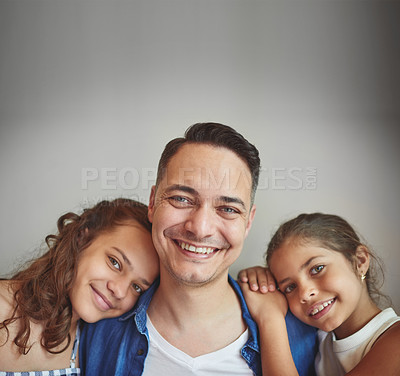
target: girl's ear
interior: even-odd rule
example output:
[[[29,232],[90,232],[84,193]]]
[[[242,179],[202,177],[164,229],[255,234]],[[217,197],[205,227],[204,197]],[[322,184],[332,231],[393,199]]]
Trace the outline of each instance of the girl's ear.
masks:
[[[355,253],[356,260],[356,264],[357,272],[362,276],[366,275],[367,272],[369,268],[370,260],[370,254],[367,247],[363,245],[359,245],[356,250],[356,255]]]

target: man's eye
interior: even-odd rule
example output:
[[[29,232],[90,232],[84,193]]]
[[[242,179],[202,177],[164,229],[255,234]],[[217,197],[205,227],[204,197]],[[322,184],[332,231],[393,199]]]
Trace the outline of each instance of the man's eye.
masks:
[[[174,196],[173,199],[179,202],[188,202],[188,200],[184,197],[178,196]]]
[[[236,215],[240,213],[236,208],[230,207],[220,207],[218,209],[221,214],[227,218],[231,218],[236,217]]]
[[[121,267],[118,261],[114,258],[110,256],[108,257],[110,261],[110,262],[112,265],[114,267],[119,270],[121,269]]]
[[[185,207],[190,205],[191,203],[191,201],[185,197],[181,196],[172,196],[167,199],[169,200],[171,204],[177,207]]]
[[[132,284],[134,285],[132,285],[134,289],[138,294],[142,294],[143,292],[142,288],[138,285],[134,283]]]
[[[231,207],[224,207],[226,208],[222,208],[222,212],[223,211],[227,213],[237,213],[239,212],[235,209]]]
[[[310,272],[313,275],[320,273],[325,267],[324,265],[319,265],[314,267],[313,267]]]

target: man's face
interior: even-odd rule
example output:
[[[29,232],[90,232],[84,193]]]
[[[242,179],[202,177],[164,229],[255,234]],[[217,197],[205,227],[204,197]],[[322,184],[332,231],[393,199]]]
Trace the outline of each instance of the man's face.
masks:
[[[156,191],[153,186],[149,206],[149,218],[153,225],[153,241],[161,262],[161,274],[165,270],[176,280],[184,284],[198,286],[212,281],[218,278],[226,278],[229,266],[236,260],[242,249],[244,240],[248,233],[255,213],[255,207],[250,207],[251,187],[251,174],[246,164],[233,152],[225,148],[219,148],[204,144],[185,144],[169,161],[165,174]]]

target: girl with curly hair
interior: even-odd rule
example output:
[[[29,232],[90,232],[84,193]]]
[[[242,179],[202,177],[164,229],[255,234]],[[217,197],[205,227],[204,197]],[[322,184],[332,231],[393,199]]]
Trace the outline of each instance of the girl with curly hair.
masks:
[[[58,234],[46,236],[47,251],[9,279],[0,280],[0,376],[23,375],[40,375],[42,371],[50,371],[49,375],[79,375],[80,371],[76,357],[79,340],[79,326],[82,321],[91,323],[103,319],[120,316],[132,308],[141,294],[148,288],[159,274],[159,261],[151,239],[151,225],[147,218],[147,206],[133,200],[120,198],[112,201],[103,201],[79,215],[69,212],[58,219]]]

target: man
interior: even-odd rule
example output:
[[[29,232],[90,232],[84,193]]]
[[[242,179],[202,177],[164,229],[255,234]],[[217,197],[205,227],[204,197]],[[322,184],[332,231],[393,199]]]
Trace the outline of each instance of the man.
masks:
[[[82,331],[80,358],[82,369],[86,374],[107,375],[214,375],[218,374],[235,375],[261,375],[260,354],[256,326],[249,313],[238,285],[228,274],[229,268],[239,256],[255,215],[254,197],[258,181],[260,163],[257,149],[230,127],[215,123],[201,123],[194,125],[187,130],[184,138],[175,139],[167,144],[159,163],[156,185],[152,188],[149,205],[149,218],[153,225],[153,241],[160,259],[160,279],[142,297],[134,309],[120,319],[108,320],[92,325],[86,325]],[[289,313],[286,320],[293,356],[300,374],[311,374],[315,352],[315,330],[302,324]]]

